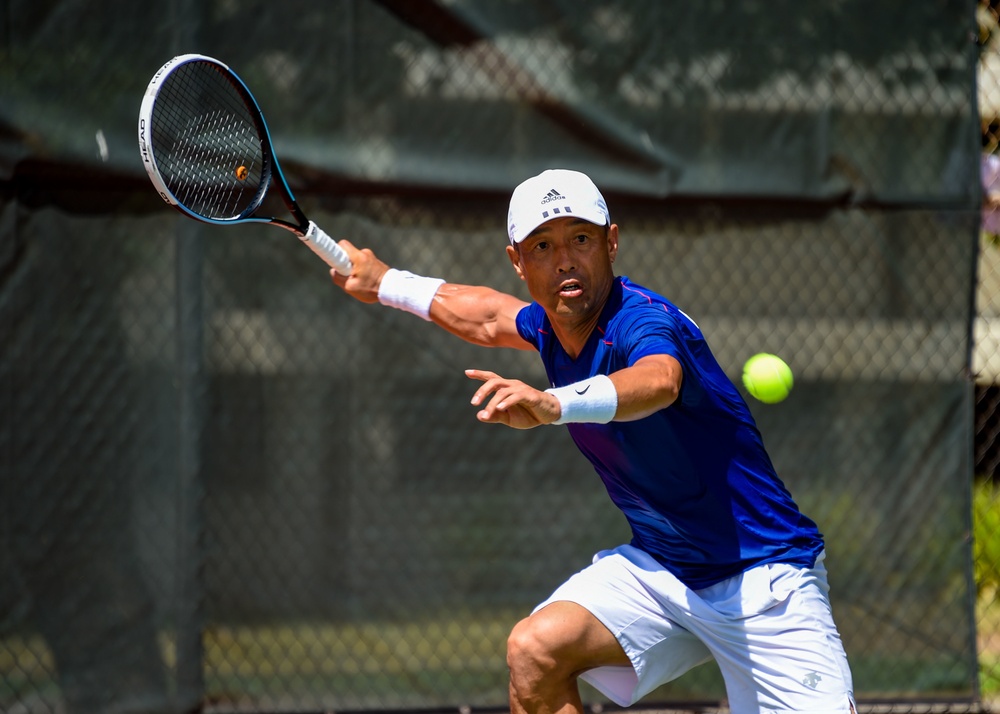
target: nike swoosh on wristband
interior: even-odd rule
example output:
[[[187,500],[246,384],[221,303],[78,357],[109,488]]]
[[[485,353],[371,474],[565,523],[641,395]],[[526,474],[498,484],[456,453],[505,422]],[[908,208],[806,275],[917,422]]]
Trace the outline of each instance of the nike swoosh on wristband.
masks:
[[[582,391],[578,390],[573,390],[579,395],[584,395],[589,390],[591,385],[587,385]]]

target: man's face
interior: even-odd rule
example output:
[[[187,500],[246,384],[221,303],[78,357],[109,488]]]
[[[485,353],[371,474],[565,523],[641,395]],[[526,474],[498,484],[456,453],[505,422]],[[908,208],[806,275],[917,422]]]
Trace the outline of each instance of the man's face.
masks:
[[[610,292],[614,276],[612,267],[618,248],[618,225],[600,226],[572,217],[562,217],[544,223],[517,246],[508,246],[507,252],[516,271],[525,282],[532,299],[542,306],[551,319],[567,320],[572,323],[581,320],[586,320],[599,314]]]

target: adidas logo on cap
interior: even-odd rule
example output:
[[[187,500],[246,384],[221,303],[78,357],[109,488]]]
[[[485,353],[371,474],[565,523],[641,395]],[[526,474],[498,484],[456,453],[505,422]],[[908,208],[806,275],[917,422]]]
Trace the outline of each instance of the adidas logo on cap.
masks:
[[[551,189],[542,200],[541,203],[543,205],[551,202],[557,200],[565,200],[565,197],[556,190],[555,189]]]

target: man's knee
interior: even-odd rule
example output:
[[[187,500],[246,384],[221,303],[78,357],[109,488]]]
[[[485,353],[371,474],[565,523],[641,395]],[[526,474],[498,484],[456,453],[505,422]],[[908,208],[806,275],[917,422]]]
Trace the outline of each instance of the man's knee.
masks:
[[[510,672],[511,714],[525,714],[531,712],[551,712],[559,709],[568,711],[583,712],[576,680],[576,667],[566,649],[561,647],[566,635],[556,620],[544,616],[540,618],[537,614],[519,622],[510,633],[507,643],[507,660]]]
[[[542,680],[556,680],[573,678],[580,668],[576,660],[577,648],[567,645],[577,634],[572,627],[567,631],[567,623],[559,618],[551,618],[543,610],[517,623],[510,634],[507,643],[507,661],[513,681],[530,686]]]
[[[512,677],[522,680],[545,677],[553,670],[557,663],[545,634],[547,627],[543,618],[535,618],[529,617],[519,622],[512,630],[507,641],[507,661]]]
[[[631,664],[615,637],[594,615],[578,604],[560,601],[547,605],[516,625],[508,638],[508,664],[513,676],[564,679],[572,679],[582,671],[604,665],[620,665],[627,666]]]

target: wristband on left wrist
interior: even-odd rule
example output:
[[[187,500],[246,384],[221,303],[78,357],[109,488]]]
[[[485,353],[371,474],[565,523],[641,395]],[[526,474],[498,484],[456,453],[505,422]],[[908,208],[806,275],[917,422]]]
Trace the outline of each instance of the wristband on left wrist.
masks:
[[[605,375],[599,375],[562,387],[549,389],[545,391],[557,397],[561,408],[561,416],[552,424],[581,423],[607,423],[613,420],[617,411],[618,397],[616,389],[610,378]]]

